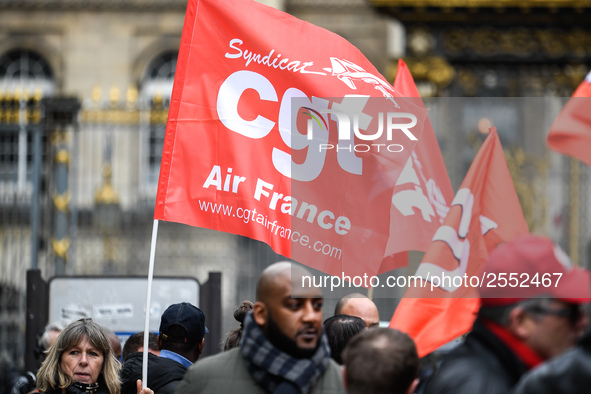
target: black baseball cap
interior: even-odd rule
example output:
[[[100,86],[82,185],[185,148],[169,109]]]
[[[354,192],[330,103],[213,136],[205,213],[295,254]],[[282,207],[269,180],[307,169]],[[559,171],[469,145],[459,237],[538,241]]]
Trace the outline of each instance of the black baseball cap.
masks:
[[[164,340],[178,341],[186,343],[197,343],[201,341],[206,333],[210,333],[205,324],[205,316],[201,310],[190,303],[183,302],[170,305],[164,312],[161,317],[161,321],[159,331]],[[175,325],[182,327],[186,333],[186,337],[182,338],[169,338],[169,331],[170,327]]]

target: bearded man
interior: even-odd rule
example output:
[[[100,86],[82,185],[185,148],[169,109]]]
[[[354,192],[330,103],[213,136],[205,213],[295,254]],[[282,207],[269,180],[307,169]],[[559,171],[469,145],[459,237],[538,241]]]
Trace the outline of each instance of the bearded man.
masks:
[[[245,317],[243,338],[239,347],[201,361],[190,368],[177,388],[176,394],[205,393],[213,394],[238,392],[243,393],[344,393],[340,368],[330,357],[330,350],[326,337],[322,331],[322,313],[323,297],[320,289],[313,287],[304,287],[302,279],[311,275],[307,269],[288,262],[279,262],[267,267],[261,274],[257,287],[256,302],[251,313]]]

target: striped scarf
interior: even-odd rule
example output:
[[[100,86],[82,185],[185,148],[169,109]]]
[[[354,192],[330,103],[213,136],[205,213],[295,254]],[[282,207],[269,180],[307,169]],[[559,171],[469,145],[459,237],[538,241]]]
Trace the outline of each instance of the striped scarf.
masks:
[[[279,350],[271,344],[265,336],[262,329],[254,320],[251,312],[245,317],[243,338],[240,344],[242,354],[247,364],[247,368],[256,382],[270,392],[286,394],[297,393],[308,393],[318,378],[324,371],[330,360],[330,350],[326,336],[322,335],[318,348],[314,355],[310,358],[297,359]]]

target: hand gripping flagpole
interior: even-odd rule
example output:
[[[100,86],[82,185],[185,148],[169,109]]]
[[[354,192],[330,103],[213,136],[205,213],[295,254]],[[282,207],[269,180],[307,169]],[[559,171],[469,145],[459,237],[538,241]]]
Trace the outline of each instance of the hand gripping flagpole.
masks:
[[[149,339],[149,329],[150,311],[152,286],[155,256],[156,244],[159,220],[154,220],[151,244],[148,276],[145,309],[145,321],[144,328],[143,349],[142,374],[142,388],[146,388],[147,386],[148,353],[149,345],[148,347]]]

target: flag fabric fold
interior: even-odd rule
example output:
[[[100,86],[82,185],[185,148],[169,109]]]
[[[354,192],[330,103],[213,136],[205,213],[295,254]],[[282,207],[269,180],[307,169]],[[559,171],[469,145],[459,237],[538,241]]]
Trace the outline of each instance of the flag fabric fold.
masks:
[[[547,140],[548,147],[560,153],[573,156],[591,167],[591,71],[576,90],[554,121],[548,133]]]
[[[487,138],[479,150],[452,203],[451,208],[442,225],[437,231],[414,276],[421,277],[420,283],[409,287],[391,319],[390,326],[406,332],[415,340],[420,356],[424,356],[446,343],[464,334],[470,330],[480,304],[476,287],[472,287],[468,279],[480,275],[481,266],[492,249],[501,242],[509,240],[521,234],[527,233],[528,229],[517,197],[496,130],[492,128]]]
[[[409,158],[402,173],[396,183],[393,194],[390,216],[390,235],[386,249],[386,256],[381,268],[382,273],[408,264],[396,254],[411,250],[426,251],[430,244],[433,235],[442,223],[449,210],[449,206],[453,198],[453,190],[432,124],[427,117],[421,140]],[[399,59],[397,72],[393,86],[403,97],[421,97],[410,72],[404,61]]]
[[[181,41],[166,131],[154,218],[246,236],[269,244],[275,252],[324,272],[335,275],[372,275],[377,273],[384,255],[390,227],[389,214],[393,187],[416,144],[420,141],[427,111],[419,104],[402,97],[355,47],[338,35],[251,0],[189,0]]]

